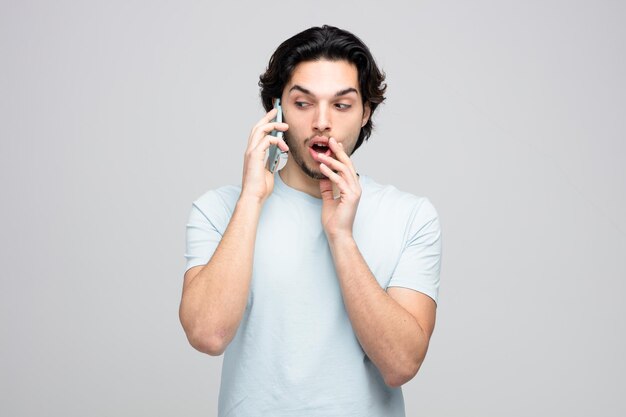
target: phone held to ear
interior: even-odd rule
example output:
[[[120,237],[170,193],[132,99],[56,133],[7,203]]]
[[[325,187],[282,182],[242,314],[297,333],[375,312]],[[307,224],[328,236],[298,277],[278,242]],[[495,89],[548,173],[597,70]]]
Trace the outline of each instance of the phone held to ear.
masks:
[[[277,145],[270,145],[268,157],[266,165],[266,169],[270,171],[273,175],[277,167],[281,156],[281,152]],[[278,109],[276,117],[271,121],[282,123],[283,118],[282,109],[279,98],[274,99],[274,108]],[[271,135],[282,139],[283,135],[282,131],[273,130],[270,134]]]

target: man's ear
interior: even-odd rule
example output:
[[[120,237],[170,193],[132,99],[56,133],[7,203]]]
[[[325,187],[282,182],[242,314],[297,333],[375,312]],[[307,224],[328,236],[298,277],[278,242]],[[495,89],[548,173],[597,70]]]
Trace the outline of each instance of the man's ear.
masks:
[[[369,102],[367,103],[365,103],[363,113],[362,123],[361,127],[364,127],[367,123],[368,122],[371,115],[371,110]]]

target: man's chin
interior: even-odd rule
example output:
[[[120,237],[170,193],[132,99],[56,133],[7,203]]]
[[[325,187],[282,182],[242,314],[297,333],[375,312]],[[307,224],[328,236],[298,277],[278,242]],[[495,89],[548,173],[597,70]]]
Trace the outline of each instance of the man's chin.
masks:
[[[309,177],[315,180],[320,180],[328,178],[318,169],[313,169],[309,166],[307,165],[303,167],[301,166],[302,171]]]
[[[318,180],[327,179],[327,178],[324,174],[320,173],[313,175],[312,177],[313,179]]]
[[[328,178],[323,174],[321,172],[317,172],[309,171],[310,172],[305,172],[306,175],[315,180],[319,180],[326,179]]]

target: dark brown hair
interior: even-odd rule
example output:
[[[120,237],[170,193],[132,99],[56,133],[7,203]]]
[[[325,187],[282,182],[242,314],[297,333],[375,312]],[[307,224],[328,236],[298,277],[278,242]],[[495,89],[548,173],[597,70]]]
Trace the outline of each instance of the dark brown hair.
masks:
[[[358,149],[364,140],[369,139],[373,127],[372,116],[377,106],[385,100],[384,94],[386,89],[385,74],[379,70],[372,55],[367,47],[358,37],[347,31],[331,26],[325,25],[321,27],[313,27],[297,34],[282,43],[276,50],[270,59],[267,69],[260,77],[259,86],[263,106],[267,112],[273,107],[273,98],[280,97],[296,66],[301,62],[325,59],[333,61],[340,60],[345,60],[355,65],[358,71],[359,86],[363,101],[363,105],[369,104],[371,112],[368,122],[361,130],[357,141],[354,150]]]

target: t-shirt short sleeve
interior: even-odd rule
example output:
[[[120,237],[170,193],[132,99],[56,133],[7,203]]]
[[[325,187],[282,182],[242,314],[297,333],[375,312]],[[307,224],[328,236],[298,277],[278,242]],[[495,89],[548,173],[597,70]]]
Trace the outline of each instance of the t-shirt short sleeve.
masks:
[[[193,203],[191,209],[186,227],[186,249],[185,253],[186,263],[186,271],[195,266],[207,264],[215,251],[222,237],[230,219],[232,212],[218,191],[213,190],[208,192],[198,199]]]
[[[412,212],[409,225],[407,229],[406,242],[398,263],[387,287],[402,287],[412,289],[423,293],[431,297],[437,304],[440,276],[442,246],[441,237],[441,230],[438,215],[433,205],[427,198],[423,198]]]

